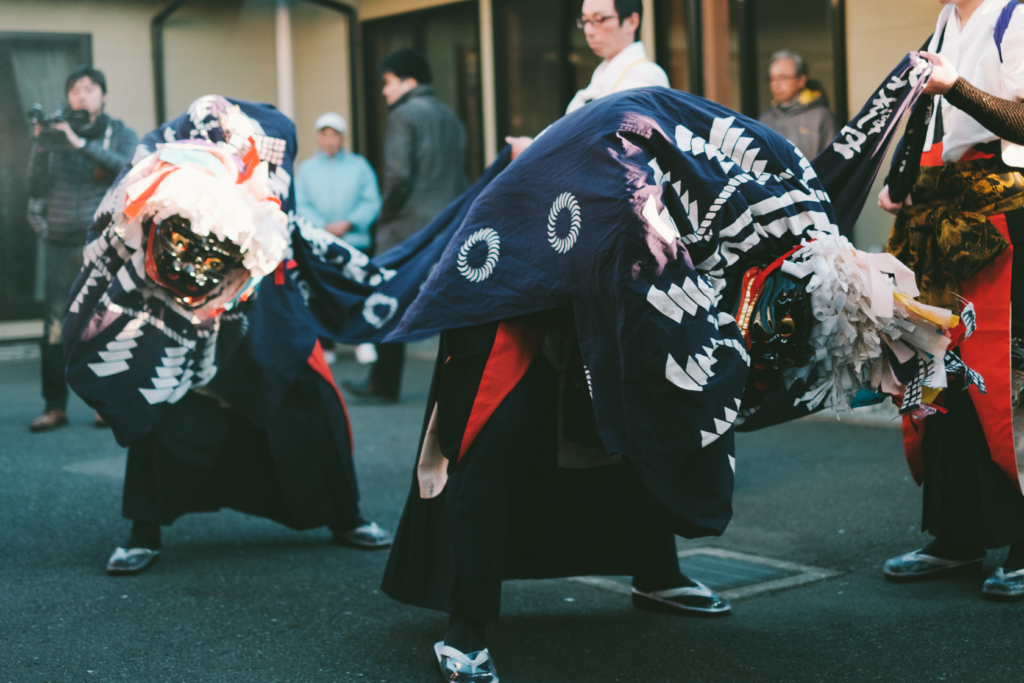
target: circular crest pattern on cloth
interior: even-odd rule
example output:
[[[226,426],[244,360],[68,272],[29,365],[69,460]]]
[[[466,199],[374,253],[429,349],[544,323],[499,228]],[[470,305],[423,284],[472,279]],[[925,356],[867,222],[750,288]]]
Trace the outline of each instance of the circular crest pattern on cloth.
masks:
[[[398,300],[392,297],[379,293],[372,293],[366,300],[364,304],[363,316],[366,321],[375,328],[380,329],[392,319],[398,310],[399,304]],[[384,317],[381,317],[376,310],[378,306],[388,306],[388,311]]]
[[[581,221],[580,207],[574,195],[568,192],[563,192],[554,202],[549,213],[547,230],[549,243],[560,254],[565,254],[574,246],[579,236]],[[561,239],[556,232],[556,219],[565,208],[569,210],[571,219],[569,232]]]
[[[493,228],[481,228],[472,234],[465,242],[460,249],[457,261],[457,266],[460,273],[468,280],[475,283],[481,282],[490,277],[499,259],[500,251],[500,239],[498,233]],[[473,247],[481,243],[486,244],[487,254],[484,263],[478,267],[471,266],[468,261],[468,254]]]

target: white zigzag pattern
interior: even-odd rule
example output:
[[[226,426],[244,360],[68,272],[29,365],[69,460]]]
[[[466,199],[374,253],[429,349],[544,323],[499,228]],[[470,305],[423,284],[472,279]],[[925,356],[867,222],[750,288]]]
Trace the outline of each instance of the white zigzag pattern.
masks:
[[[139,390],[150,405],[165,402],[175,403],[192,386],[193,371],[184,367],[188,350],[184,347],[167,347],[162,362],[162,366],[156,368],[157,376],[150,379],[155,388],[140,388]]]
[[[741,406],[741,399],[735,398],[736,410],[733,410],[727,407],[723,407],[723,415],[724,419],[713,418],[713,431],[709,431],[701,430],[702,448],[708,446],[726,433],[733,425],[738,416],[738,412]],[[735,473],[735,459],[730,455],[730,465]]]
[[[698,276],[695,280],[687,278],[681,288],[674,282],[666,293],[652,285],[648,292],[647,297],[648,302],[660,312],[678,323],[682,321],[684,312],[693,317],[697,316],[699,310],[709,310],[717,301],[718,295],[705,278]]]
[[[87,366],[99,377],[107,377],[127,371],[129,367],[127,361],[133,358],[131,350],[138,345],[134,340],[144,335],[140,328],[145,324],[144,318],[138,317],[129,321],[121,331],[115,337],[114,341],[109,342],[106,346],[106,350],[97,353],[104,362],[98,363],[91,363]]]
[[[92,268],[89,276],[82,286],[69,307],[69,312],[74,313],[79,313],[82,305],[91,288],[100,283],[101,279],[104,285],[110,282],[111,277],[109,272],[103,262],[96,262]]]

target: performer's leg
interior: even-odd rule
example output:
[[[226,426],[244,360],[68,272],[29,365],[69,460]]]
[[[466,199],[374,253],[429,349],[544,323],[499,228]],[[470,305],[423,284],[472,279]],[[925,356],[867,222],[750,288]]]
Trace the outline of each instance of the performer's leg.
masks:
[[[660,591],[679,587],[696,585],[680,571],[677,552],[675,535],[670,531],[662,527],[647,511],[648,506],[644,505],[641,521],[636,528],[634,553],[636,558],[636,567],[632,586],[643,592]]]
[[[162,543],[161,525],[141,520],[133,520],[131,530],[130,536],[125,546],[127,548],[144,548],[152,550],[157,550],[161,549]]]
[[[377,344],[378,359],[372,367],[370,375],[370,382],[377,392],[383,395],[398,397],[400,392],[401,379],[405,357],[405,345],[397,343]]]
[[[30,424],[31,431],[43,431],[67,424],[66,406],[68,395],[65,373],[62,333],[62,323],[68,302],[69,293],[81,268],[83,259],[81,247],[47,244],[45,294],[44,335],[41,341],[41,369],[42,393],[45,403],[45,412]]]
[[[983,556],[985,548],[1001,548],[1024,540],[1024,498],[1009,479],[992,460],[985,436],[970,395],[952,382],[947,392],[945,406],[949,412],[930,417],[923,446],[925,467],[923,528],[937,538],[928,548],[947,559],[965,559]]]
[[[486,624],[471,619],[467,614],[466,606],[460,590],[457,576],[452,591],[449,623],[444,640],[444,644],[467,654],[482,650],[487,647],[486,636]]]
[[[378,399],[385,402],[397,402],[399,397],[402,372],[404,364],[405,344],[376,344],[377,359],[372,365],[368,379],[364,382],[343,381],[343,385],[348,392],[360,398],[373,399]]]
[[[455,558],[456,591],[460,593],[466,616],[481,624],[497,621],[500,611],[501,586],[505,567],[505,554],[510,518],[515,502],[519,499],[530,458],[538,449],[555,445],[554,420],[542,419],[554,414],[553,398],[556,394],[553,376],[545,360],[536,359],[516,386],[504,399],[481,430],[457,467],[453,469],[446,488],[446,498]]]
[[[1011,545],[1007,559],[1003,565],[1004,570],[1008,572],[1018,571],[1024,569],[1024,542],[1019,542]]]
[[[234,471],[249,470],[261,476],[235,488],[231,507],[270,518],[298,530],[327,525],[337,542],[363,549],[381,549],[390,546],[391,536],[377,525],[364,519],[360,514],[358,485],[352,456],[350,426],[335,386],[310,366],[302,370],[272,418],[265,432],[255,429],[239,415],[235,421],[239,443],[250,441],[251,445],[232,449]],[[265,466],[252,469],[253,454],[258,452]]]
[[[911,580],[968,567],[980,567],[986,548],[1000,548],[1024,542],[1024,498],[1009,479],[992,460],[984,432],[969,393],[963,390],[961,383],[952,381],[945,393],[945,406],[948,412],[929,417],[922,447],[924,458],[924,487],[922,528],[936,538],[923,549],[893,558],[886,562],[884,573],[891,580]]]

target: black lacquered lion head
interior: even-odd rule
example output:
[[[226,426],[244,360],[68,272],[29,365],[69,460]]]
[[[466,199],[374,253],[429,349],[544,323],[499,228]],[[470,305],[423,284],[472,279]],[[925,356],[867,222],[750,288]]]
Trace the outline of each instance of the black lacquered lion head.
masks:
[[[748,334],[752,362],[760,361],[766,369],[778,371],[804,365],[809,361],[813,350],[810,345],[810,335],[814,320],[811,310],[810,296],[806,291],[807,279],[798,280],[778,269],[768,275],[754,305],[749,319]]]
[[[190,308],[198,307],[225,282],[230,272],[241,264],[242,257],[238,244],[209,235],[199,235],[192,231],[190,221],[175,214],[158,222],[147,220],[143,227],[148,236],[147,273],[155,282],[170,291],[180,303]]]
[[[809,277],[798,279],[776,267],[766,274],[759,268],[751,269],[744,278],[743,289],[735,317],[748,345],[751,367],[743,397],[744,408],[760,405],[766,394],[779,387],[784,370],[805,365],[810,361],[813,350],[810,344],[811,331],[815,321],[812,314],[810,297],[806,290]]]

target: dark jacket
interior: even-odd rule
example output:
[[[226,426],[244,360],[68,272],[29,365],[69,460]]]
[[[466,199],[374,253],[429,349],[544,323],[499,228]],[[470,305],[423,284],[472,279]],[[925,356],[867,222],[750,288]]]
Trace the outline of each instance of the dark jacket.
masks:
[[[131,160],[138,141],[136,133],[120,121],[102,114],[89,128],[79,135],[88,142],[82,149],[70,148],[49,152],[37,144],[33,146],[29,165],[30,223],[47,241],[57,244],[84,245],[87,231],[93,221],[93,215],[123,166]]]
[[[385,164],[382,196],[383,204],[376,230],[376,252],[381,253],[399,244],[425,226],[443,209],[466,189],[465,162],[466,135],[464,127],[452,110],[436,98],[432,86],[420,85],[407,93],[389,108],[385,138]]]
[[[834,139],[836,132],[834,118],[829,108],[828,98],[816,83],[809,82],[808,87],[804,89],[794,102],[788,104],[773,102],[771,107],[760,116],[759,121],[780,134],[798,147],[809,160],[814,158]]]

